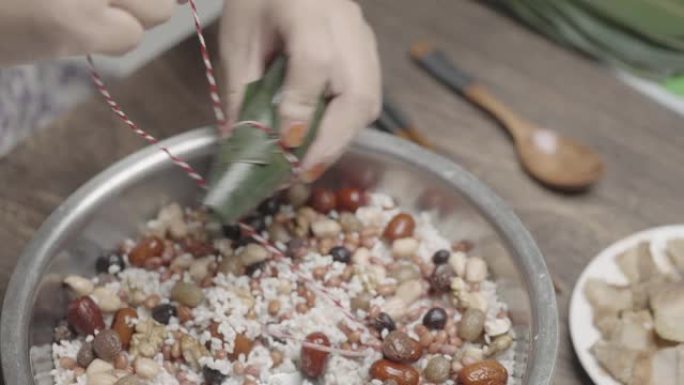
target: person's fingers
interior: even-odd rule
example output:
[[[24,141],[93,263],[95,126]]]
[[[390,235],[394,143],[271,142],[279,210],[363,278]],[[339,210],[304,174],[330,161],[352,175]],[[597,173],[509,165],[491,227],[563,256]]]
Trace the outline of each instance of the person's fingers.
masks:
[[[226,113],[229,127],[236,121],[242,104],[245,89],[247,84],[258,79],[263,74],[263,45],[264,38],[263,33],[260,0],[230,0],[225,2],[220,28],[220,49],[227,87]]]
[[[309,149],[302,163],[302,173],[300,177],[303,182],[308,183],[312,182],[319,178],[325,171],[341,154],[354,137],[358,129],[364,127],[367,119],[364,115],[357,113],[358,106],[357,101],[348,96],[343,95],[332,100],[328,105],[315,140]]]
[[[288,59],[285,80],[283,86],[279,108],[279,122],[281,129],[281,135],[283,144],[291,148],[300,146],[308,131],[310,122],[325,90],[327,82],[330,77],[330,66],[332,62],[332,52],[329,48],[331,41],[328,20],[324,17],[318,17],[314,15],[305,19],[301,13],[301,9],[310,9],[314,11],[322,6],[313,4],[318,0],[303,0],[298,12],[285,8],[280,8],[281,14],[277,16],[280,25],[278,25],[284,40],[286,54]]]
[[[84,40],[80,44],[86,53],[96,53],[108,55],[121,55],[135,48],[141,42],[144,32],[143,27],[138,19],[133,16],[127,11],[115,7],[111,7],[102,15],[101,19],[93,20],[89,21],[95,25],[81,25],[82,31],[77,35],[79,39]]]
[[[334,39],[336,50],[335,64],[332,77],[332,91],[338,95],[328,106],[315,141],[309,149],[302,163],[303,173],[301,178],[308,182],[317,179],[327,167],[339,157],[358,131],[373,121],[380,112],[381,100],[381,81],[379,60],[373,33],[363,20],[356,4],[351,5],[340,11],[347,19],[340,18],[332,21]]]
[[[111,0],[111,6],[120,8],[128,12],[140,21],[143,26],[148,29],[169,20],[173,14],[176,4],[176,0]]]

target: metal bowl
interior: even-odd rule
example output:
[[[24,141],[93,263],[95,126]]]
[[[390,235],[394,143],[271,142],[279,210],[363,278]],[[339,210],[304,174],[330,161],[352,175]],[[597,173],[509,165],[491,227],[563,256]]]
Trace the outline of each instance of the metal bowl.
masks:
[[[509,384],[550,385],[557,349],[557,310],[553,286],[541,254],[530,235],[516,216],[492,191],[454,163],[409,143],[381,133],[366,131],[361,134],[343,158],[319,183],[334,185],[354,184],[391,193],[405,209],[430,212],[438,228],[452,240],[469,239],[477,246],[474,252],[487,259],[499,288],[499,294],[509,306],[517,338],[514,351],[515,366]],[[94,261],[101,252],[115,246],[121,239],[135,235],[139,225],[154,215],[161,205],[174,201],[186,204],[196,204],[201,193],[186,176],[170,163],[164,154],[154,148],[147,148],[115,164],[78,190],[52,214],[39,230],[21,257],[9,285],[4,302],[0,333],[2,362],[5,384],[53,384],[49,371],[53,368],[51,356],[52,329],[63,318],[67,302],[67,296],[60,283],[66,274],[94,275]],[[166,146],[201,170],[207,170],[210,156],[215,147],[216,141],[211,129],[199,129],[164,141]]]

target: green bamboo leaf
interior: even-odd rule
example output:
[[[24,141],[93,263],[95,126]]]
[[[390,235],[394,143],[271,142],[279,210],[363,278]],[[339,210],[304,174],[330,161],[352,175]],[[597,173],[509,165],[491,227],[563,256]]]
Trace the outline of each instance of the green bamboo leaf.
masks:
[[[497,3],[507,9],[514,15],[540,32],[561,43],[575,48],[608,63],[631,71],[641,75],[659,80],[674,75],[684,73],[684,51],[674,48],[679,42],[667,45],[622,24],[621,16],[611,18],[582,4],[582,0],[502,0]],[[654,2],[664,3],[670,0],[655,0]],[[668,36],[659,38],[668,39],[675,37]]]
[[[680,1],[662,0],[653,0],[649,1],[639,0],[621,0],[617,2],[613,0],[578,0],[577,4],[595,14],[613,22],[630,31],[667,47],[680,50],[684,49],[684,3]]]
[[[274,131],[274,135],[270,135],[252,126],[246,125],[237,126],[231,136],[221,141],[210,173],[209,190],[203,202],[224,223],[232,223],[256,207],[259,203],[273,194],[293,174],[292,166],[284,156],[278,144],[280,128],[277,111],[279,94],[285,77],[286,59],[280,56],[269,68],[262,79],[251,84],[247,88],[239,120],[257,121],[269,127]],[[312,118],[309,131],[302,145],[292,152],[299,158],[304,155],[314,138],[326,103],[322,99]]]

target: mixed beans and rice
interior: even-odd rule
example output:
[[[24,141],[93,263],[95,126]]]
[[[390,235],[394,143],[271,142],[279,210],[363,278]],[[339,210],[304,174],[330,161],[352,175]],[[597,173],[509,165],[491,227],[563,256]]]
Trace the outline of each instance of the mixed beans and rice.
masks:
[[[157,217],[146,224],[138,240],[125,240],[118,249],[96,259],[97,277],[68,276],[64,280],[71,297],[65,321],[55,328],[53,379],[57,385],[177,385],[336,384],[410,385],[425,384],[502,385],[508,382],[511,361],[502,358],[515,342],[506,306],[496,296],[496,285],[489,279],[486,261],[470,253],[472,246],[466,239],[452,243],[439,234],[426,214],[403,213],[389,196],[348,187],[336,190],[297,185],[265,202],[239,225],[220,226],[202,209],[184,209],[175,203],[162,208]]]

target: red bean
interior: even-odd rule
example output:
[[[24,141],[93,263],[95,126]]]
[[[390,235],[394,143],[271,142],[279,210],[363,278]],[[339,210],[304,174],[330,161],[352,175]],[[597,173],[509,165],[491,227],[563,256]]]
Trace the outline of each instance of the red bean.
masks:
[[[365,197],[363,191],[359,189],[350,187],[338,190],[336,198],[337,202],[337,207],[339,211],[348,211],[353,213],[361,206],[365,203]]]
[[[416,369],[409,365],[398,363],[383,359],[382,359],[375,362],[370,369],[370,374],[372,378],[380,380],[384,382],[393,381],[398,385],[417,385],[420,379],[420,375]]]
[[[413,218],[410,214],[402,212],[394,216],[390,221],[383,232],[383,236],[389,240],[393,240],[412,236],[415,228],[415,222]]]
[[[323,188],[318,188],[313,190],[309,202],[312,208],[321,213],[327,214],[335,208],[337,204],[336,200],[337,201],[335,193],[329,189]]]
[[[141,239],[131,251],[128,256],[129,262],[136,267],[143,267],[149,258],[157,257],[161,257],[164,249],[164,245],[162,240],[154,235]]]

